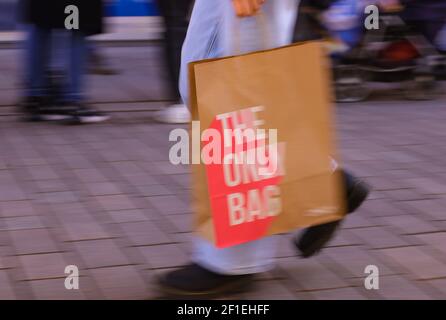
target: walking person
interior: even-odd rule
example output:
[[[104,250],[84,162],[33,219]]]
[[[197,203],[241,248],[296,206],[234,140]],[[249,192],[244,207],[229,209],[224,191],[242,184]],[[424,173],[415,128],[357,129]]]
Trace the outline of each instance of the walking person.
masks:
[[[263,49],[268,49],[288,44],[292,41],[297,7],[297,0],[196,0],[183,50],[180,81],[180,91],[184,101],[188,103],[188,76],[187,67],[189,62]],[[221,295],[245,288],[252,282],[255,274],[267,271],[274,267],[274,262],[277,237],[269,237],[224,249],[217,248],[211,243],[198,237],[194,239],[192,263],[182,268],[162,275],[159,279],[160,288],[165,292],[178,297],[204,297]],[[301,256],[308,257],[314,255],[330,240],[339,226],[339,221],[309,228],[303,231],[303,235],[294,239]],[[349,212],[357,209],[367,196],[368,190],[364,184],[345,173],[346,194]],[[248,38],[247,33],[255,31],[257,19],[253,17],[260,9],[264,14],[267,25],[275,36],[269,44],[269,48],[265,48],[264,41],[243,41]],[[239,19],[237,23],[238,43],[234,46],[234,19]]]
[[[26,43],[25,70],[25,86],[23,102],[21,108],[27,120],[34,121],[68,120],[72,123],[89,123],[105,121],[110,117],[104,113],[94,110],[86,105],[84,93],[85,89],[85,73],[87,50],[86,36],[102,33],[103,4],[101,0],[22,0],[21,5],[23,22],[27,25],[28,37]],[[51,62],[55,57],[51,56],[51,46],[62,46],[63,42],[52,43],[52,33],[56,30],[61,30],[67,35],[67,47],[59,47],[66,51],[67,69],[66,76],[61,87],[60,97],[52,97],[49,73]],[[65,25],[68,15],[65,10],[69,6],[75,6],[79,12],[79,28],[67,30]]]
[[[194,0],[158,0],[157,2],[160,12],[164,19],[165,29],[165,55],[169,73],[169,80],[171,91],[174,96],[176,103],[157,113],[156,120],[166,123],[176,123],[178,124],[187,123],[191,120],[191,116],[189,110],[186,105],[182,103],[178,88],[180,70],[182,45],[186,36],[190,14]]]

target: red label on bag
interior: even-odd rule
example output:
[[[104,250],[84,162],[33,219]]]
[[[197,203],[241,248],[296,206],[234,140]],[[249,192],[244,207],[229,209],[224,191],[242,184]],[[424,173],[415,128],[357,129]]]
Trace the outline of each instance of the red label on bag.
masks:
[[[283,143],[277,143],[277,130],[273,129],[266,130],[259,128],[264,122],[257,119],[256,114],[264,109],[261,107],[253,107],[235,112],[219,115],[215,118],[210,127],[203,133],[202,154],[203,161],[206,165],[206,169],[209,193],[217,247],[227,247],[255,240],[266,236],[268,229],[275,217],[281,213],[281,197],[279,184],[284,176],[284,167],[283,162],[285,149]]]

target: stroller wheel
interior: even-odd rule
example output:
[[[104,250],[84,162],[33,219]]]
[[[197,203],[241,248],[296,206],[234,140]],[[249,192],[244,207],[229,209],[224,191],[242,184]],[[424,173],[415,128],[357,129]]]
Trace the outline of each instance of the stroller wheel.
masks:
[[[359,102],[364,100],[369,96],[369,91],[364,80],[364,77],[361,71],[354,65],[340,65],[335,67],[334,72],[335,79],[334,83],[335,89],[335,98],[336,102],[342,103],[355,102]]]
[[[335,91],[336,89],[336,102],[341,103],[347,103],[360,102],[366,100],[370,93],[369,89],[365,85],[364,83],[355,83],[357,84],[344,85],[336,84]]]
[[[437,84],[433,75],[424,74],[426,75],[416,75],[414,79],[408,82],[404,89],[406,98],[410,100],[430,100],[435,99],[436,95]]]

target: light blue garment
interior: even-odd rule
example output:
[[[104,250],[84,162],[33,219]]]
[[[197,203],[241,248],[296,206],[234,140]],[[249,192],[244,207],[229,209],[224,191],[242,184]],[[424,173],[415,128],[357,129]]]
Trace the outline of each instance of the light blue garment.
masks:
[[[180,80],[180,92],[184,101],[188,103],[188,66],[190,62],[211,58],[215,58],[285,45],[290,43],[293,35],[295,18],[297,14],[298,0],[273,0],[267,1],[262,10],[264,18],[246,18],[240,19],[236,17],[232,8],[231,0],[196,0],[182,54],[182,62]],[[193,244],[194,248],[193,261],[215,272],[223,274],[246,274],[263,272],[272,268],[277,244],[277,237],[268,237],[263,239],[224,249],[218,249],[204,239],[196,238]],[[233,37],[236,32],[239,32],[237,37]]]

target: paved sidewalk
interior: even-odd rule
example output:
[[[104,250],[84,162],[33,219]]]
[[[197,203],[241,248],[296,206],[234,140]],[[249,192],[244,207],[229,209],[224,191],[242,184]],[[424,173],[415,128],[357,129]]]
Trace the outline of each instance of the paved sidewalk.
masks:
[[[187,264],[191,236],[190,179],[188,167],[172,166],[168,160],[168,134],[175,126],[154,123],[151,112],[166,104],[170,97],[165,87],[166,75],[158,60],[161,50],[158,46],[104,49],[113,64],[124,72],[116,77],[93,76],[90,80],[90,97],[99,108],[114,112],[112,122],[90,126],[65,126],[57,124],[24,123],[17,121],[13,105],[18,96],[18,50],[0,50],[0,299],[93,299],[153,299],[159,297],[154,281],[155,274]],[[358,175],[367,179],[375,189],[370,199],[359,212],[349,218],[335,240],[317,257],[305,260],[296,257],[288,235],[281,236],[276,269],[259,277],[253,290],[247,293],[225,298],[268,299],[446,299],[446,130],[446,101],[444,97],[432,102],[409,102],[401,99],[391,90],[386,96],[383,92],[366,103],[338,106],[337,111],[340,144],[345,165]],[[377,265],[380,271],[380,290],[364,289],[364,270],[367,265]],[[79,290],[66,290],[64,269],[68,265],[78,265],[81,274]]]

